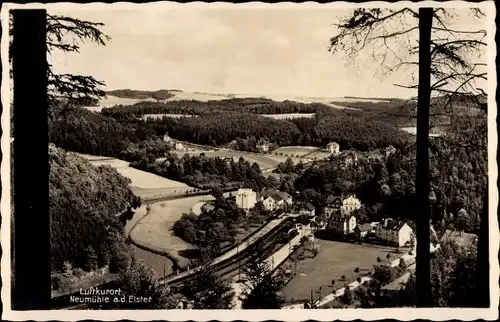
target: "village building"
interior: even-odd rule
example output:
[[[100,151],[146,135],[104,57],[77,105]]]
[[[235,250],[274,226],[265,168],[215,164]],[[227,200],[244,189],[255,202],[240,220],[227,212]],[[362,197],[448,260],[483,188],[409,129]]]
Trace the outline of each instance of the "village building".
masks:
[[[340,211],[336,211],[331,214],[328,220],[327,229],[331,231],[336,234],[345,235],[353,233],[356,226],[356,217],[351,215],[345,215]]]
[[[338,212],[340,212],[340,210],[342,206],[342,198],[338,196],[330,195],[329,194],[326,201],[326,205],[323,209],[323,213],[324,215],[327,219],[331,217],[333,213]]]
[[[238,207],[247,211],[254,207],[257,201],[256,194],[252,189],[238,189],[236,196],[236,203]]]
[[[476,234],[468,233],[466,233],[462,231],[458,231],[446,230],[442,237],[441,238],[441,242],[447,242],[451,241],[457,244],[457,245],[466,247],[476,245],[478,238]]]
[[[338,143],[334,142],[331,142],[327,144],[326,148],[330,154],[334,155],[338,155],[340,152],[340,147]]]
[[[306,204],[301,205],[299,209],[299,213],[300,215],[304,215],[310,217],[314,217],[315,215],[315,208],[312,204],[308,203],[304,203]]]
[[[386,156],[388,156],[396,152],[396,149],[391,145],[387,147],[386,147],[384,151]]]
[[[342,200],[341,212],[346,215],[351,214],[353,211],[358,210],[361,208],[361,203],[359,199],[358,200],[353,194]]]
[[[357,165],[358,161],[358,157],[357,154],[351,151],[348,151],[344,156],[344,165],[347,166],[353,166]]]
[[[165,133],[163,139],[164,142],[171,142],[172,140],[173,139],[169,137],[168,133]]]
[[[183,144],[179,142],[175,142],[174,147],[175,150],[183,150],[185,149]]]
[[[261,152],[269,152],[270,144],[266,140],[261,138],[256,145],[256,148]]]
[[[377,227],[375,231],[377,237],[383,240],[388,244],[400,247],[404,247],[409,245],[411,241],[413,233],[413,229],[405,222],[391,219],[384,219]]]
[[[263,188],[259,195],[258,200],[262,201],[266,210],[273,210],[277,208],[282,208],[286,206],[291,206],[293,203],[293,198],[288,193],[273,189],[269,188]]]
[[[354,233],[358,239],[363,239],[369,233],[374,233],[375,231],[373,225],[368,223],[369,224],[359,224],[355,227],[354,232]]]

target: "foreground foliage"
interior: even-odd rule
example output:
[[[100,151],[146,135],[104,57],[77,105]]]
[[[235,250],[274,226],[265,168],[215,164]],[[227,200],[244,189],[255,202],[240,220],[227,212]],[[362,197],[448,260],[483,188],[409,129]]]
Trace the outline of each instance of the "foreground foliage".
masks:
[[[133,194],[128,185],[130,181],[122,176],[114,169],[108,166],[95,167],[82,158],[50,145],[49,152],[50,173],[49,178],[49,196],[50,200],[49,209],[51,221],[51,255],[53,269],[57,270],[62,268],[64,262],[68,262],[74,267],[80,267],[88,271],[108,264],[111,258],[117,256],[121,249],[123,225],[115,215],[140,205],[140,199]]]

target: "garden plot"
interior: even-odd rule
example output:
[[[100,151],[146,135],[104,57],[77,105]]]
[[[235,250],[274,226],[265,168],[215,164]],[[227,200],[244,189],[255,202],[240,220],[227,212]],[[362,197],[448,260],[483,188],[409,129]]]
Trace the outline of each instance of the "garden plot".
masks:
[[[286,147],[281,147],[273,151],[274,152],[271,153],[285,156],[289,155],[288,156],[292,155],[296,157],[302,157],[316,151],[320,151],[321,150],[317,147],[307,146],[284,146]]]

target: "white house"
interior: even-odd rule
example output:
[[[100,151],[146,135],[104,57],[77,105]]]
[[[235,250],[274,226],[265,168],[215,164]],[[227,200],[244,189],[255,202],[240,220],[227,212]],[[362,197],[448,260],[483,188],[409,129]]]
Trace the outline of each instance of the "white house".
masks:
[[[413,230],[408,224],[404,222],[391,219],[384,219],[377,227],[375,231],[377,237],[385,241],[389,244],[396,246],[402,247],[407,246],[410,242],[413,234]]]
[[[331,142],[327,144],[326,149],[333,155],[338,155],[340,152],[340,147],[338,143],[334,142]]]
[[[261,152],[268,152],[270,147],[269,142],[263,139],[260,139],[256,145],[256,148]]]
[[[341,212],[345,215],[351,214],[353,211],[358,210],[361,208],[361,203],[359,199],[358,200],[353,194],[342,200]]]
[[[328,228],[338,234],[349,234],[353,233],[356,227],[356,217],[349,215],[344,215],[339,212],[334,212],[330,218],[328,222]]]
[[[184,147],[182,143],[178,142],[176,142],[174,146],[174,149],[177,150],[184,150]]]
[[[308,203],[306,203],[300,207],[299,214],[302,215],[308,216],[310,217],[314,217],[315,215],[315,208],[312,204]]]
[[[268,197],[262,200],[264,207],[266,210],[271,211],[275,209],[276,207],[276,203],[275,199],[271,196],[268,196]]]
[[[273,189],[265,188],[261,191],[259,199],[263,202],[264,206],[267,210],[272,210],[278,207],[283,207],[287,205],[293,205],[293,199],[288,193],[279,191]]]
[[[165,133],[163,139],[164,142],[168,142],[172,141],[172,138],[169,137],[168,133]]]
[[[236,196],[236,203],[239,208],[249,211],[248,210],[254,207],[257,201],[256,194],[252,189],[238,189]]]

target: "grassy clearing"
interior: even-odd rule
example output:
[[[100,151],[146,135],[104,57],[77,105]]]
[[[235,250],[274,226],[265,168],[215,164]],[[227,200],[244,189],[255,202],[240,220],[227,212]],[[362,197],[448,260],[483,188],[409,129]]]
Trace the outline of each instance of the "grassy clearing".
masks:
[[[377,264],[377,257],[383,259],[387,264],[386,255],[390,252],[391,256],[390,262],[403,254],[396,254],[394,248],[369,245],[363,245],[316,239],[316,245],[319,246],[319,252],[317,256],[313,258],[307,258],[298,262],[297,267],[297,275],[287,284],[283,290],[283,295],[289,300],[300,300],[309,298],[311,289],[315,292],[322,286],[322,292],[321,297],[325,296],[333,290],[340,288],[353,281],[359,276],[364,274],[373,268],[373,265]],[[354,268],[359,267],[361,273],[355,273]],[[335,287],[331,287],[331,280],[335,280]],[[343,281],[341,278],[343,274],[347,278]]]
[[[181,217],[183,213],[189,213],[192,206],[198,202],[211,199],[211,197],[205,196],[198,196],[156,203],[150,205],[151,209],[148,215],[141,219],[137,223],[130,233],[130,238],[136,243],[148,249],[161,253],[166,254],[177,262],[179,266],[183,267],[189,264],[189,259],[185,257],[189,250],[195,249],[195,246],[186,242],[175,235],[172,229],[175,222]]]
[[[311,153],[315,151],[320,150],[318,147],[306,146],[284,146],[286,147],[281,147],[273,151],[273,154],[278,153],[283,153],[283,155],[287,154],[290,155],[299,156],[301,157],[307,154]]]
[[[164,117],[178,118],[185,117],[197,117],[197,115],[181,114],[144,114],[142,118],[145,119],[149,119],[153,118],[156,119],[160,119]]]
[[[115,168],[122,175],[130,179],[132,182],[130,186],[133,192],[140,197],[144,199],[151,199],[169,196],[185,195],[186,190],[192,189],[191,187],[181,182],[172,180],[150,173],[130,167],[128,162],[119,159],[87,155],[80,155],[90,161],[90,163],[96,166],[105,165],[109,165]]]

